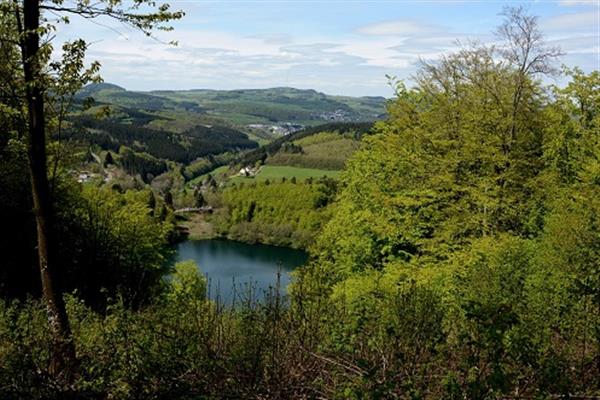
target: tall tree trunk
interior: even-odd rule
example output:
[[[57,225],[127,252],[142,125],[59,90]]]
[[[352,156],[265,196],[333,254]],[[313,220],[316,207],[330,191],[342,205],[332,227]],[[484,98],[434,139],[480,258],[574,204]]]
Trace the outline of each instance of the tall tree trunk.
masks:
[[[39,21],[40,17],[39,0],[23,0],[23,36],[21,40],[28,112],[29,132],[28,151],[32,196],[37,229],[37,240],[39,264],[43,294],[47,309],[49,323],[53,340],[53,350],[49,370],[52,375],[68,382],[72,376],[75,364],[75,353],[68,319],[62,294],[55,281],[56,269],[54,263],[56,253],[53,226],[54,215],[47,172],[44,103],[44,94],[41,77]]]

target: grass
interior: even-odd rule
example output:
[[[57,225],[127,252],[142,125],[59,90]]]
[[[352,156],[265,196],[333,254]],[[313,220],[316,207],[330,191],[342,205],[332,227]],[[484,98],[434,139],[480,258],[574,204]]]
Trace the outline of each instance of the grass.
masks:
[[[274,181],[280,180],[283,178],[290,179],[294,177],[298,180],[304,180],[308,178],[319,178],[325,176],[337,179],[342,171],[337,171],[318,169],[287,166],[275,166],[267,165],[262,167],[256,177],[245,177],[237,176],[229,179],[229,182],[235,183],[259,181],[260,182],[267,180]]]
[[[329,132],[322,132],[294,141],[293,143],[302,147],[303,153],[288,153],[280,151],[269,157],[266,164],[275,165],[284,165],[305,168],[310,168],[326,170],[339,170],[343,169],[346,161],[360,146],[360,142],[350,136]]]

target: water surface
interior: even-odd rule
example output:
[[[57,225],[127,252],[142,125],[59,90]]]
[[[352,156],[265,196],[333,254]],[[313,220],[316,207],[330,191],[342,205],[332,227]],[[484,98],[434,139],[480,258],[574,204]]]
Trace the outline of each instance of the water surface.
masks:
[[[277,280],[277,272],[281,270],[280,281],[280,286],[283,293],[290,280],[289,272],[305,263],[308,257],[306,253],[302,251],[288,248],[256,244],[248,244],[227,240],[216,239],[212,240],[185,241],[179,244],[176,250],[176,261],[194,260],[209,280],[210,286],[210,296],[213,300],[219,295],[220,299],[227,303],[231,303],[235,293],[236,301],[247,294],[248,285],[251,285],[258,297],[262,297],[265,291],[274,286]]]

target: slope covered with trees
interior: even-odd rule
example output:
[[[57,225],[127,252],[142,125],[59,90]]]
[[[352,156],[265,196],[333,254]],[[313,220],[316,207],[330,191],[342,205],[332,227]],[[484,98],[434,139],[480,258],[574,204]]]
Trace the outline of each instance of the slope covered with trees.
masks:
[[[273,157],[280,153],[294,153],[294,151],[301,152],[301,149],[294,145],[295,141],[305,140],[314,135],[326,132],[334,133],[340,135],[344,135],[349,139],[359,140],[363,136],[367,134],[373,126],[373,122],[351,123],[341,123],[328,123],[310,127],[276,139],[265,145],[241,155],[235,162],[243,166],[251,166],[259,162],[265,162],[269,157]]]
[[[293,177],[289,179],[267,180],[259,182],[235,184],[225,189],[219,197],[219,208],[217,214],[211,218],[217,233],[235,240],[251,243],[262,243],[299,248],[307,248],[313,241],[316,234],[329,217],[328,205],[333,201],[337,186],[335,180],[325,177],[318,179],[300,180]]]
[[[230,151],[237,151],[256,148],[258,144],[248,139],[247,135],[237,130],[222,126],[212,126],[208,127],[199,125],[179,133],[162,130],[151,129],[135,124],[127,124],[109,119],[102,119],[86,116],[73,117],[73,127],[67,137],[85,144],[94,144],[99,146],[103,149],[117,151],[120,145],[135,147],[138,152],[144,152],[161,159],[187,164],[201,157],[223,153]]]
[[[266,164],[275,165],[284,165],[308,168],[316,168],[328,170],[340,170],[344,169],[346,160],[359,148],[360,138],[353,132],[342,134],[335,132],[330,132],[324,131],[309,137],[305,137],[301,139],[284,143],[278,151],[265,160]]]

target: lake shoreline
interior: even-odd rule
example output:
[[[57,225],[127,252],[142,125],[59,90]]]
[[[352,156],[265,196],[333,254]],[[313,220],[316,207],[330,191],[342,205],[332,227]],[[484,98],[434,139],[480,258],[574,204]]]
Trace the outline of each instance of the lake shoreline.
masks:
[[[250,244],[222,238],[216,239],[187,240],[180,243],[176,246],[174,260],[178,262],[192,260],[197,264],[200,270],[218,290],[224,299],[235,297],[235,293],[240,293],[249,288],[260,297],[276,286],[279,279],[281,290],[285,291],[291,280],[290,272],[306,264],[310,256],[305,251],[266,244]]]
[[[274,242],[257,240],[252,241],[244,240],[240,236],[228,234],[221,234],[217,232],[214,225],[207,216],[206,214],[196,213],[188,213],[184,216],[185,220],[179,222],[178,227],[184,230],[185,234],[182,239],[175,244],[176,245],[184,241],[221,240],[227,240],[250,245],[264,245],[290,249],[302,251],[308,253],[308,248],[300,245],[296,246],[292,245],[283,245]],[[260,237],[255,238],[260,240]]]

